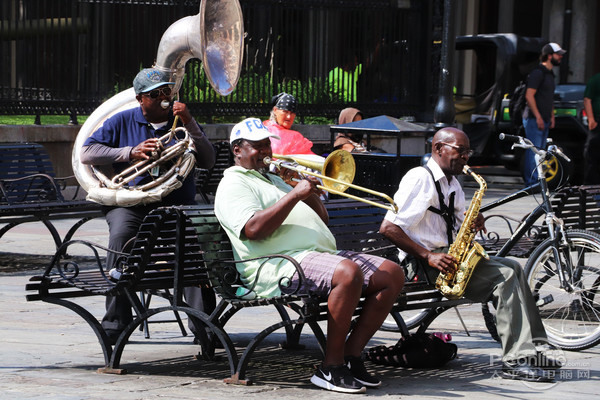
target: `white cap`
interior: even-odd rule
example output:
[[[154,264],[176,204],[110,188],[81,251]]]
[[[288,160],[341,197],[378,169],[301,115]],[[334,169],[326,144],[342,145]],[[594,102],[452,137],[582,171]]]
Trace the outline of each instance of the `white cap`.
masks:
[[[269,131],[258,118],[248,118],[235,125],[232,129],[230,136],[230,143],[232,143],[236,140],[241,139],[252,141],[260,141],[268,137],[272,137],[280,140],[279,136]]]
[[[552,42],[547,44],[542,48],[542,54],[547,55],[555,53],[560,55],[564,55],[566,52],[566,50],[562,49],[560,45],[556,43]]]

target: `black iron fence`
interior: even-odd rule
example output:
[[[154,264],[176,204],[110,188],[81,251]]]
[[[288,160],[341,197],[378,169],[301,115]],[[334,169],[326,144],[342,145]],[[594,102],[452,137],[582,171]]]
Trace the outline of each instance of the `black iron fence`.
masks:
[[[211,90],[199,60],[189,61],[180,96],[200,120],[268,114],[270,97],[282,90],[293,94],[300,100],[298,119],[312,116],[334,118],[346,105],[354,105],[368,115],[414,116],[422,121],[431,111],[437,88],[436,80],[439,63],[440,0],[241,0],[246,31],[242,74],[236,90],[229,96],[221,97]],[[0,4],[0,97],[0,114],[88,114],[113,95],[131,86],[132,79],[140,68],[152,65],[162,35],[169,25],[182,17],[199,13],[199,0],[3,0]]]

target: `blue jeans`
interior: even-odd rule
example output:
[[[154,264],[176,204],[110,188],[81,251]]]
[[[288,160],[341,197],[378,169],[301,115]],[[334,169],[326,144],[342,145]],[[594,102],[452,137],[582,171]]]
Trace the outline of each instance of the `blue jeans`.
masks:
[[[523,119],[523,125],[525,129],[526,136],[536,147],[545,149],[548,136],[550,123],[549,122],[545,122],[543,131],[539,130],[535,118]],[[526,149],[523,176],[526,186],[536,183],[538,179],[536,164],[533,151]]]

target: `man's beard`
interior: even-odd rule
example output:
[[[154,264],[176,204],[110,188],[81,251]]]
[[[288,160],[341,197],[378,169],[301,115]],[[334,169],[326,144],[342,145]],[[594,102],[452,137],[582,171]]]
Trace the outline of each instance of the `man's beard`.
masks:
[[[561,61],[554,58],[550,58],[552,59],[550,60],[553,66],[559,66]]]

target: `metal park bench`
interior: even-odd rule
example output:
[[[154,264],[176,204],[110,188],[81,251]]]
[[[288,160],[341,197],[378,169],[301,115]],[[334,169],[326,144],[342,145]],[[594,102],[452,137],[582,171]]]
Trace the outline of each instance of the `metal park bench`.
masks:
[[[128,254],[119,254],[123,272],[118,280],[111,278],[105,270],[99,251],[111,251],[103,247],[86,241],[74,240],[63,243],[42,275],[32,277],[26,287],[28,301],[42,301],[63,306],[75,312],[88,323],[97,337],[103,352],[105,365],[97,371],[105,373],[126,373],[125,369],[120,368],[122,354],[131,334],[151,317],[167,311],[185,313],[198,325],[196,331],[200,333],[201,358],[213,359],[217,339],[226,352],[231,372],[229,381],[238,383],[238,370],[244,372],[251,354],[260,341],[271,332],[281,327],[307,322],[304,318],[290,319],[282,305],[305,299],[307,295],[293,294],[274,299],[260,299],[252,300],[238,299],[235,293],[239,283],[230,243],[215,216],[212,206],[182,206],[157,209],[148,214],[142,224]],[[282,322],[264,330],[249,345],[240,358],[224,327],[229,318],[242,307],[274,304],[282,316]],[[122,332],[113,347],[99,322],[99,318],[77,302],[80,297],[120,295],[128,299],[135,313],[134,319]],[[188,306],[182,298],[184,288],[211,284],[223,299],[211,316]],[[70,259],[65,259],[66,251],[73,246],[83,246],[89,249],[95,256],[89,265],[79,265]],[[142,291],[165,297],[169,304],[146,308],[137,294]]]
[[[63,244],[44,273],[31,278],[26,287],[28,301],[43,301],[64,306],[79,314],[90,326],[98,338],[103,351],[105,364],[99,371],[106,373],[122,373],[126,371],[120,367],[121,356],[131,334],[150,317],[166,311],[185,313],[198,324],[196,331],[203,333],[198,339],[201,349],[198,359],[211,359],[225,351],[231,374],[224,381],[237,384],[251,384],[246,375],[252,355],[265,338],[275,331],[284,328],[287,337],[283,347],[290,349],[299,347],[300,334],[305,324],[310,327],[324,353],[326,338],[318,323],[327,318],[327,300],[300,291],[271,298],[257,298],[246,295],[252,292],[252,285],[242,282],[236,268],[230,241],[218,221],[211,205],[162,208],[152,211],[145,219],[128,254],[122,254],[123,275],[115,281],[105,273],[98,251],[107,249],[82,241],[71,241]],[[330,226],[336,237],[340,249],[372,252],[393,258],[397,251],[377,232],[385,211],[379,208],[350,200],[337,200],[326,203],[330,218]],[[120,294],[128,299],[135,312],[134,320],[126,328],[112,347],[97,318],[75,301],[81,296],[105,296],[110,294]],[[392,316],[398,325],[396,329],[406,335],[408,331],[402,321],[401,312],[408,309],[432,308],[435,316],[456,304],[445,299],[427,282],[409,282],[393,309]],[[281,318],[261,329],[260,320],[246,329],[257,332],[242,350],[235,347],[227,330],[227,323],[236,313],[250,307],[274,306]],[[210,316],[188,306],[182,299],[183,287],[211,284],[221,299]],[[69,246],[85,245],[97,255],[92,266],[82,267],[62,259]],[[136,294],[142,291],[165,297],[169,304],[145,308]],[[434,316],[420,325],[424,331]],[[354,314],[359,315],[362,309],[362,300]],[[300,272],[302,268],[293,260],[288,258]],[[283,257],[279,254],[264,258]]]
[[[581,229],[600,233],[600,185],[587,185],[585,186],[567,186],[556,192],[551,200],[553,210],[556,216],[564,221],[567,229]],[[497,214],[486,214],[486,221],[494,219],[504,221],[505,229],[507,233],[489,232],[485,235],[479,234],[477,239],[489,254],[495,255],[506,243],[522,221],[505,215]],[[533,251],[548,235],[545,224],[543,223],[534,225],[510,250],[507,255],[526,259]],[[485,206],[483,209],[485,214]]]
[[[63,193],[65,178],[56,178],[53,169],[49,156],[41,145],[34,143],[1,143],[0,148],[0,224],[5,224],[0,230],[0,238],[11,229],[22,223],[40,221],[46,226],[52,236],[57,248],[65,241],[70,240],[77,230],[90,219],[102,216],[100,204],[95,203],[84,200],[65,199]],[[63,239],[51,221],[70,218],[79,219],[70,229]]]
[[[553,200],[553,208],[557,216],[563,219],[568,229],[578,229],[589,230],[600,234],[600,185],[583,185],[578,186],[567,187],[559,191],[555,196]]]
[[[42,301],[63,306],[75,312],[87,322],[97,337],[104,356],[104,365],[98,372],[121,374],[127,371],[120,368],[121,356],[131,334],[152,316],[168,311],[187,314],[195,323],[207,325],[215,336],[232,347],[228,337],[220,328],[211,324],[207,315],[188,306],[182,299],[184,287],[207,285],[209,281],[193,221],[194,209],[159,208],[148,214],[141,225],[128,254],[119,253],[119,262],[122,266],[122,273],[119,279],[114,279],[106,272],[100,252],[111,251],[99,245],[85,241],[74,240],[63,243],[42,275],[32,277],[26,287],[28,301]],[[128,300],[135,313],[133,321],[125,328],[113,347],[98,318],[76,301],[81,297],[119,295]],[[84,265],[78,264],[64,254],[75,246],[82,246],[90,251],[92,255]],[[151,293],[156,296],[162,296],[168,300],[169,306],[160,305],[153,307],[144,306],[138,296],[139,292]],[[197,332],[205,332],[199,324]]]

